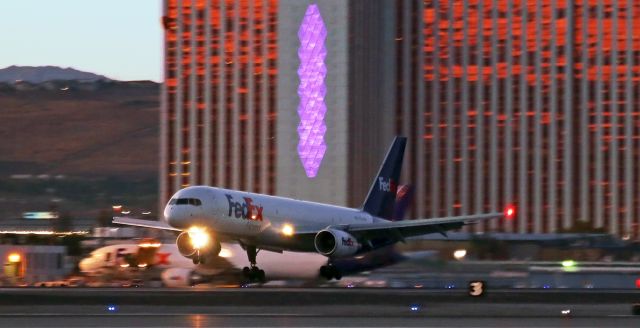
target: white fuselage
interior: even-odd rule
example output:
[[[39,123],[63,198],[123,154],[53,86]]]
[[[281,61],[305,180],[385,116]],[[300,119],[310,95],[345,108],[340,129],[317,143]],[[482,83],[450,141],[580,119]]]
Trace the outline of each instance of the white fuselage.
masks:
[[[171,200],[164,209],[164,216],[168,224],[176,228],[185,230],[193,226],[204,226],[222,239],[239,240],[249,240],[254,244],[285,250],[307,251],[314,252],[313,245],[296,243],[289,240],[282,230],[288,225],[295,232],[319,231],[329,226],[371,223],[381,219],[375,218],[365,212],[355,209],[311,202],[292,199],[204,186],[194,186],[180,190],[174,194]]]

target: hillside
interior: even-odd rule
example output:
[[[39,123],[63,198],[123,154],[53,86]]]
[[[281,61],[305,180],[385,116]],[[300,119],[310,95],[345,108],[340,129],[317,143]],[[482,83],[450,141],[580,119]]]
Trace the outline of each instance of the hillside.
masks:
[[[40,83],[50,81],[63,80],[68,81],[72,80],[77,81],[105,81],[109,79],[104,76],[92,73],[80,71],[72,68],[64,68],[53,66],[10,66],[0,70],[0,82],[14,83],[17,81],[22,81],[32,83]]]
[[[158,164],[159,103],[159,84],[147,81],[131,82],[100,81],[96,82],[59,81],[40,84],[21,83],[15,84],[0,83],[0,190],[0,214],[15,216],[22,210],[44,210],[53,199],[62,199],[63,207],[81,213],[92,212],[115,201],[131,202],[143,207],[155,206]],[[53,183],[32,180],[23,182],[16,180],[16,175],[20,177],[64,175],[64,180]]]

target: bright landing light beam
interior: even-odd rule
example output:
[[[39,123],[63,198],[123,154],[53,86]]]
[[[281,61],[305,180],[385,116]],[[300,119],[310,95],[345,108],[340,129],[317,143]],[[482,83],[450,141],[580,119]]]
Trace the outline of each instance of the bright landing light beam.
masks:
[[[210,241],[210,237],[208,233],[203,229],[199,227],[191,227],[188,231],[192,246],[196,249],[201,249],[207,245]]]

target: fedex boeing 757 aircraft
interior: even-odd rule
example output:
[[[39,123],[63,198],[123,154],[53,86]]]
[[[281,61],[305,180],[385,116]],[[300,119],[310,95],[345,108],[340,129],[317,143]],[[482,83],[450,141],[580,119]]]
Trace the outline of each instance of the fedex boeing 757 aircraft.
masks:
[[[260,250],[279,252],[288,251],[318,253],[327,257],[329,262],[319,268],[321,276],[330,279],[340,279],[342,274],[333,263],[338,259],[362,254],[403,241],[408,237],[434,233],[439,233],[446,236],[446,231],[482,221],[513,215],[513,208],[506,209],[504,213],[491,213],[439,218],[393,221],[396,193],[406,142],[405,137],[396,137],[389,150],[361,208],[356,209],[273,196],[205,186],[193,186],[182,189],[175,193],[164,209],[164,221],[152,221],[129,218],[114,218],[114,223],[168,230],[179,231],[176,243],[181,254],[197,264],[215,260],[221,249],[221,242],[238,242],[247,253],[250,266],[243,269],[244,275],[252,281],[265,281],[265,272],[258,268],[256,258]]]

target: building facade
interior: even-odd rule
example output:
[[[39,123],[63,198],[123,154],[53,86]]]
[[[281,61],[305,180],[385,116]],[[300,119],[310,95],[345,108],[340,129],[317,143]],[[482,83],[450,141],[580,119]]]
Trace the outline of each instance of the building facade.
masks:
[[[637,239],[640,219],[640,95],[640,3],[630,0],[544,0],[532,1],[478,0],[398,1],[334,0],[165,0],[165,82],[162,101],[161,204],[176,190],[189,185],[205,184],[359,207],[390,139],[397,133],[409,137],[402,182],[411,184],[415,190],[414,217],[433,217],[499,211],[508,203],[519,208],[515,221],[493,221],[471,227],[470,231],[495,231],[529,233],[559,232],[583,223],[622,236]]]
[[[417,187],[417,212],[419,216],[457,215],[499,210],[506,204],[517,204],[517,218],[512,221],[493,221],[473,227],[472,231],[496,231],[529,233],[556,232],[570,229],[581,221],[614,234],[637,239],[640,216],[639,175],[640,102],[637,95],[640,84],[640,3],[633,1],[590,0],[586,1],[543,0],[535,1],[475,1],[471,0],[398,1],[397,45],[398,83],[396,110],[398,114],[396,130],[411,137],[407,174]]]
[[[393,83],[392,65],[386,65],[387,58],[393,55],[393,30],[387,27],[393,20],[393,0],[371,3],[366,1],[234,0],[165,0],[163,19],[165,31],[165,82],[162,94],[161,131],[160,208],[164,205],[172,193],[183,187],[202,184],[298,198],[341,205],[360,206],[372,178],[392,136],[392,96],[385,92]]]
[[[164,4],[163,24],[165,29],[165,81],[162,92],[161,137],[160,202],[164,203],[173,192],[186,186],[201,184],[275,194],[276,162],[277,66],[277,34],[278,8],[276,0],[253,1],[214,1],[168,0]]]

